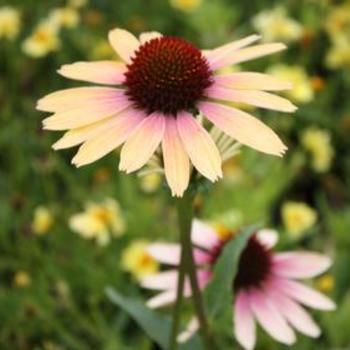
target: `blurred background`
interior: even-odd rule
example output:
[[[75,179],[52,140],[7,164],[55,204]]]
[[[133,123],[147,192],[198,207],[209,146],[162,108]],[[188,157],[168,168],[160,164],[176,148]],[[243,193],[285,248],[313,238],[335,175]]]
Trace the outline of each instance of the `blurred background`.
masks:
[[[159,267],[145,252],[146,242],[177,239],[175,214],[169,192],[160,175],[126,176],[117,172],[117,154],[113,154],[87,167],[76,169],[69,162],[76,150],[53,152],[51,145],[60,135],[41,131],[42,114],[35,110],[36,99],[55,90],[77,86],[57,75],[56,70],[63,64],[81,60],[115,59],[115,55],[106,41],[108,30],[118,26],[137,33],[148,30],[157,30],[169,35],[182,36],[204,48],[211,48],[255,32],[262,34],[263,42],[282,41],[288,45],[287,52],[231,68],[268,72],[292,81],[295,88],[286,94],[300,109],[293,115],[249,109],[254,114],[272,126],[290,148],[286,158],[278,159],[243,148],[241,154],[226,163],[224,180],[212,187],[207,184],[196,200],[196,212],[199,217],[235,229],[258,221],[280,232],[279,249],[308,249],[326,253],[335,260],[332,269],[311,284],[337,301],[338,311],[331,313],[313,313],[324,333],[317,342],[299,335],[293,349],[350,349],[350,93],[350,1],[312,0],[266,1],[198,0],[127,0],[119,1],[97,0],[0,0],[0,298],[0,349],[78,350],[83,349],[156,349],[126,314],[116,309],[105,297],[104,288],[109,284],[128,295],[147,297],[137,284],[140,276],[157,271]],[[237,348],[230,328],[223,325],[220,337],[223,349]],[[261,333],[257,349],[285,349]]]

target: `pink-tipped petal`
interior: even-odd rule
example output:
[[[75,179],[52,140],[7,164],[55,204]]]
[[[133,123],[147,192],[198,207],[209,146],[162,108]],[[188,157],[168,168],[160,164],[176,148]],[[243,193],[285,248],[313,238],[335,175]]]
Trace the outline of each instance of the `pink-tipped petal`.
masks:
[[[272,129],[271,129],[259,120],[247,113],[234,108],[215,103],[207,102],[200,102],[199,107],[200,111],[216,126],[227,134],[241,143],[262,152],[278,156],[282,156],[286,150],[286,147]]]
[[[184,343],[188,341],[198,330],[200,326],[197,318],[192,318],[189,322],[186,328],[183,332],[181,332],[177,338],[177,341],[180,343]]]
[[[269,249],[273,247],[277,244],[278,240],[278,232],[272,229],[262,229],[258,231],[256,235],[257,239],[267,248]]]
[[[222,177],[221,160],[220,154],[214,142],[208,133],[198,122],[192,115],[186,112],[178,113],[177,120],[177,127],[184,146],[195,168],[204,176],[213,182]]]
[[[271,279],[271,283],[272,287],[278,290],[291,298],[303,304],[312,308],[329,311],[335,309],[336,307],[335,303],[330,299],[324,295],[309,287],[305,285],[298,282],[282,278],[276,278]]]
[[[145,116],[143,112],[130,108],[115,116],[115,124],[93,139],[87,141],[82,145],[72,161],[72,163],[78,167],[89,164],[99,159],[119,147],[139,125],[144,120]]]
[[[175,290],[177,287],[178,271],[176,270],[169,270],[167,271],[166,271],[155,274],[148,275],[144,277],[141,281],[141,286],[144,288],[156,290]]]
[[[243,348],[247,350],[251,350],[254,348],[256,341],[256,326],[253,315],[250,305],[249,298],[248,294],[244,291],[239,291],[236,297],[234,309],[234,334],[237,341],[241,344]]]
[[[207,59],[211,69],[215,70],[222,66],[222,62],[227,60],[227,57],[229,57],[240,49],[247,46],[260,39],[260,36],[255,34],[244,38],[224,45],[212,50],[203,51],[203,53],[206,58]]]
[[[295,329],[308,336],[315,338],[319,336],[321,332],[320,329],[309,314],[300,305],[288,297],[272,288],[267,288],[266,292],[270,297],[270,299],[278,310],[279,310],[286,319]]]
[[[124,96],[124,90],[106,87],[82,87],[78,88],[73,88],[57,91],[46,96],[39,100],[36,107],[38,110],[46,112],[62,112],[80,107],[84,105],[92,106],[100,103],[111,102],[119,99]]]
[[[209,88],[205,92],[208,97],[215,99],[227,101],[232,102],[243,103],[267,109],[280,111],[285,112],[293,112],[298,108],[288,100],[284,98],[267,92],[256,90],[236,90],[224,87],[221,87],[217,85],[214,85]]]
[[[303,252],[287,252],[274,255],[273,260],[273,273],[279,276],[289,278],[309,278],[314,277],[322,273],[328,269],[331,265],[331,259],[324,255],[315,253]]]
[[[216,84],[221,86],[239,90],[241,89],[271,91],[278,91],[290,89],[292,88],[292,84],[279,78],[267,74],[251,72],[238,72],[230,74],[220,75],[215,76],[214,80]]]
[[[149,41],[157,38],[161,38],[162,36],[162,34],[158,32],[154,31],[150,31],[152,32],[145,32],[141,34],[139,38],[142,45]]]
[[[126,71],[126,67],[123,63],[112,61],[98,61],[96,62],[77,62],[72,64],[64,65],[58,71],[58,73],[67,78],[72,79],[95,83],[102,84],[111,84],[109,85],[122,84],[125,79],[124,75]]]
[[[165,127],[165,115],[154,113],[145,118],[138,128],[135,131],[127,140],[122,149],[120,159],[119,169],[128,173],[138,170],[147,163],[158,147],[163,138]]]
[[[164,137],[162,145],[165,175],[173,196],[181,197],[188,186],[190,174],[190,165],[189,158],[185,150],[177,128],[176,121],[173,117],[167,117]]]
[[[180,261],[180,256],[181,252],[180,247],[178,244],[166,243],[153,243],[155,244],[150,244],[147,249],[148,254],[149,254],[160,263],[171,265],[178,265]]]
[[[210,251],[210,249],[211,249],[218,245],[220,241],[218,236],[215,232],[215,230],[208,225],[201,221],[195,218],[192,222],[192,229],[191,233],[192,241],[196,246],[204,248]]]
[[[295,335],[293,331],[281,314],[274,305],[264,293],[258,289],[254,289],[249,292],[249,302],[255,316],[259,323],[265,330],[271,336],[278,341],[285,344],[290,345],[294,343],[296,339]]]
[[[109,36],[108,36],[110,44],[120,57],[127,63],[131,63],[131,59],[133,55],[138,48],[140,44],[138,40],[134,35],[127,31],[122,29],[117,28],[109,32]]]

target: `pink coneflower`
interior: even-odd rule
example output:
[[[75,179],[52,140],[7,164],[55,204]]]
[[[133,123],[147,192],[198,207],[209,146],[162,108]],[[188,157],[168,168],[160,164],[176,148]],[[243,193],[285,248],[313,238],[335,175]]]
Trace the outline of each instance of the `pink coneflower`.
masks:
[[[293,252],[273,253],[272,248],[277,241],[277,235],[275,231],[269,230],[260,230],[251,237],[239,260],[238,271],[232,286],[235,298],[234,307],[234,333],[237,340],[245,349],[253,349],[256,342],[256,321],[271,336],[278,341],[285,344],[293,344],[296,339],[293,329],[311,337],[316,337],[320,335],[320,330],[311,317],[300,304],[322,310],[332,310],[336,307],[330,299],[296,280],[310,278],[320,274],[330,267],[331,262],[329,258],[320,254],[301,251]],[[166,271],[148,276],[142,282],[143,287],[161,291],[162,292],[148,301],[148,306],[154,308],[160,307],[173,303],[176,298],[177,277],[178,273],[176,269],[180,258],[180,246],[175,244],[167,244],[157,243],[149,246],[148,252],[160,262],[174,267]],[[222,240],[215,230],[196,219],[192,227],[192,240],[195,247],[194,254],[196,263],[199,286],[203,289],[212,278],[213,267],[225,244],[231,239],[227,236]],[[181,336],[187,339],[199,326],[194,318],[190,323],[188,331]],[[185,286],[185,296],[191,296],[191,290],[188,282]]]
[[[254,117],[227,104],[233,102],[245,103],[264,108],[286,112],[292,112],[296,109],[289,101],[265,91],[277,91],[291,88],[291,84],[268,75],[251,72],[245,72],[217,75],[218,69],[281,51],[286,47],[279,43],[265,44],[246,47],[259,39],[256,34],[212,50],[201,51],[184,39],[164,36],[157,32],[143,33],[137,38],[127,31],[116,28],[109,33],[109,42],[123,61],[79,62],[63,66],[58,72],[68,78],[117,87],[80,87],[55,92],[38,101],[37,109],[55,114],[43,121],[44,128],[50,130],[70,130],[52,148],[59,149],[67,148],[82,144],[72,161],[78,167],[95,161],[122,145],[119,169],[131,173],[145,165],[161,144],[166,179],[174,196],[182,196],[189,183],[191,169],[190,162],[204,176],[213,182],[222,177],[221,158],[215,143],[196,117],[200,112],[217,127],[239,142],[266,153],[281,156],[287,148],[271,129]]]

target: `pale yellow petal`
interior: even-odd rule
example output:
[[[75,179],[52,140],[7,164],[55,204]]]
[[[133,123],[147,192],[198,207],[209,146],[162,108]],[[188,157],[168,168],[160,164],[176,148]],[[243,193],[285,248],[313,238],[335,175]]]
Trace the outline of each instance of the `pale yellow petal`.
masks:
[[[136,37],[128,31],[121,29],[117,28],[109,32],[109,41],[111,45],[121,58],[127,63],[131,63],[131,58],[140,45],[140,43]]]
[[[163,36],[161,33],[154,31],[150,31],[152,32],[145,32],[141,34],[139,39],[140,39],[141,44],[143,44],[153,39],[160,38]]]

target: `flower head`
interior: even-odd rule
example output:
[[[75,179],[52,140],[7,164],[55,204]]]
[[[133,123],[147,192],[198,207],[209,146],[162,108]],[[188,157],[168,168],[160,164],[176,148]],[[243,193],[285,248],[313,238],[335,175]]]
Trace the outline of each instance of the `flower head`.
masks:
[[[261,73],[245,72],[217,75],[216,71],[221,68],[284,50],[285,45],[277,43],[248,46],[260,38],[256,34],[209,51],[202,51],[186,40],[162,35],[156,32],[144,33],[138,38],[125,30],[115,29],[109,33],[109,42],[124,62],[110,61],[80,62],[63,66],[58,73],[68,78],[107,85],[114,85],[118,87],[81,87],[55,92],[38,101],[37,109],[55,114],[43,121],[44,128],[51,130],[69,130],[53,147],[57,150],[83,144],[72,161],[77,167],[94,162],[124,144],[121,151],[119,169],[130,173],[138,170],[146,164],[157,150],[161,148],[166,179],[174,196],[181,196],[188,186],[192,164],[199,173],[213,182],[222,177],[221,156],[211,136],[205,129],[198,116],[202,115],[230,137],[261,152],[282,157],[287,148],[272,130],[250,114],[229,106],[226,102],[237,102],[292,113],[296,108],[289,101],[265,91],[277,91],[291,88],[288,82]]]
[[[174,8],[187,12],[193,11],[200,7],[201,3],[202,5],[202,0],[170,0],[170,3]]]
[[[19,32],[21,24],[20,21],[20,15],[18,11],[14,8],[7,6],[3,6],[5,7],[0,7],[0,40],[1,38],[5,38],[11,40],[12,40],[16,38]]]
[[[272,249],[277,241],[277,232],[265,229],[259,231],[251,237],[241,255],[238,265],[238,271],[232,286],[235,295],[234,308],[234,333],[237,340],[244,348],[249,350],[255,348],[256,338],[256,322],[272,337],[283,344],[293,344],[296,339],[294,329],[310,337],[316,337],[320,335],[320,329],[301,304],[320,310],[332,310],[336,307],[329,298],[296,280],[314,277],[322,273],[329,268],[331,262],[329,258],[320,254],[301,251],[276,253]],[[159,244],[151,244],[148,249],[149,253],[160,262],[174,267],[169,270],[145,277],[141,282],[144,287],[161,291],[161,293],[149,300],[148,305],[152,307],[158,307],[173,303],[176,298],[177,277],[178,273],[176,269],[180,258],[180,246],[173,244]],[[199,221],[194,221],[192,228],[192,241],[196,247],[194,253],[197,270],[197,276],[200,287],[204,288],[212,278],[213,268],[224,247],[236,235],[232,233],[230,238],[221,239],[214,229]],[[190,330],[181,336],[181,341],[190,336],[199,328],[195,318],[189,325]],[[185,295],[190,296],[191,292],[188,283],[185,287]]]
[[[54,220],[51,210],[44,206],[37,206],[39,207],[35,208],[34,215],[32,223],[32,230],[35,234],[39,235],[43,235],[47,233],[49,231],[53,224]]]

